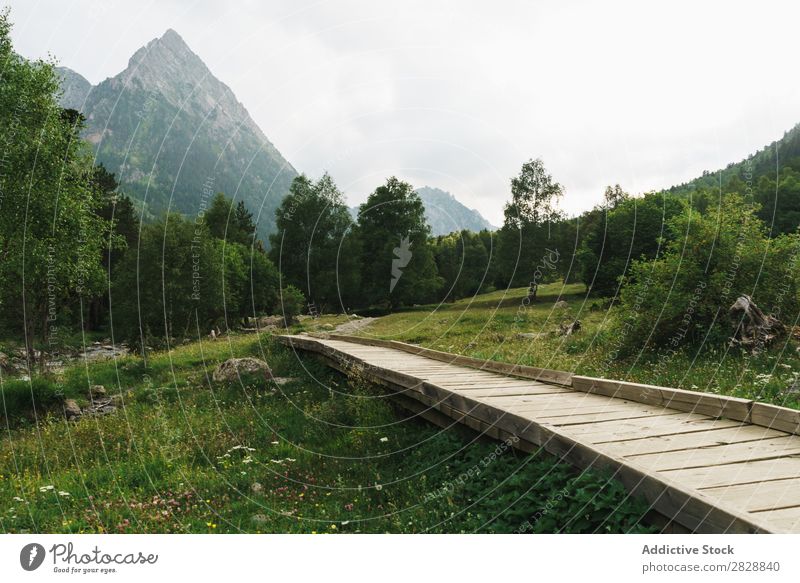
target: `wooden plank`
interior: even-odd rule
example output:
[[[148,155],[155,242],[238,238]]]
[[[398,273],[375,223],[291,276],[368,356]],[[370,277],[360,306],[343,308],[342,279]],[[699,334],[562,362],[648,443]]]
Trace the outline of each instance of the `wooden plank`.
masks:
[[[522,365],[517,365],[495,361],[478,359],[425,348],[397,341],[386,341],[368,338],[330,334],[330,338],[343,341],[397,349],[402,351],[432,359],[477,369],[552,382],[567,386],[571,385],[572,373]]]
[[[483,388],[456,388],[448,384],[440,383],[444,388],[457,392],[466,394],[476,398],[486,397],[511,396],[526,396],[535,395],[558,394],[544,389],[517,387]]]
[[[751,422],[766,427],[795,434],[800,434],[800,411],[793,409],[762,403],[754,403],[751,412]]]
[[[623,411],[627,411],[627,408],[618,407],[611,403],[610,404],[583,406],[577,407],[573,405],[564,406],[557,404],[547,407],[542,407],[534,409],[521,408],[519,409],[511,407],[507,408],[512,412],[525,416],[530,416],[542,421],[546,416],[555,418],[566,417],[573,415],[580,415],[596,413],[610,413]]]
[[[742,425],[728,428],[718,428],[700,432],[632,439],[605,443],[604,448],[620,456],[625,457],[643,454],[647,454],[696,449],[700,447],[757,441],[770,438],[783,436],[785,433],[772,430],[763,427],[748,425]]]
[[[573,376],[572,385],[574,389],[617,398],[624,398],[652,405],[658,405],[683,411],[742,421],[748,421],[752,402],[748,400],[706,393],[635,383],[580,376]]]
[[[702,431],[719,427],[730,427],[739,425],[737,421],[712,419],[707,417],[688,414],[681,414],[676,412],[674,415],[617,422],[601,422],[580,426],[572,426],[565,430],[571,435],[590,442],[596,445],[629,439],[634,436],[641,437],[650,437]]]
[[[601,421],[563,428],[551,424],[536,422],[535,413],[517,414],[499,402],[505,397],[477,399],[461,392],[448,389],[386,367],[368,367],[363,376],[397,387],[403,396],[429,400],[440,412],[448,411],[466,423],[480,424],[521,438],[532,444],[539,445],[579,467],[600,467],[610,469],[631,492],[641,494],[652,503],[657,510],[692,530],[706,532],[767,532],[771,528],[756,515],[744,513],[735,508],[715,502],[712,498],[679,482],[667,473],[656,473],[629,459],[624,459],[587,442],[583,437],[574,433],[582,428],[587,429],[587,435],[609,437],[610,425],[617,425],[617,431],[610,436],[612,440],[629,439],[625,434],[635,430],[640,437],[648,436],[648,432],[657,431],[660,436],[668,432],[706,431],[710,427],[723,427],[725,423],[739,425],[732,421],[713,420],[701,415],[678,413],[643,419],[630,419],[623,421]],[[512,397],[513,402],[520,406],[531,406],[532,402],[553,399],[568,399],[577,404],[572,392],[565,390],[566,394]],[[345,360],[339,365],[346,369],[353,356],[327,346],[321,349],[308,341],[301,344],[330,358]],[[664,420],[676,416],[682,418],[677,422]],[[391,359],[381,360],[390,366]],[[591,398],[583,403],[590,405]]]
[[[701,490],[706,494],[726,504],[732,505],[750,512],[772,510],[800,505],[800,478],[785,479],[747,484],[709,488]]]
[[[548,451],[581,468],[594,467],[609,469],[631,492],[642,495],[662,514],[674,518],[695,532],[769,532],[768,528],[758,519],[731,508],[714,506],[708,498],[699,493],[688,490],[677,482],[661,475],[657,475],[638,467],[635,463],[615,457],[551,428],[514,414],[479,402],[473,402],[467,397],[450,393],[429,383],[424,383],[420,388],[424,394],[440,399],[444,403],[458,410],[469,410],[471,415],[489,424],[499,426],[514,435],[522,436],[533,443],[540,444]]]
[[[774,526],[779,530],[788,533],[800,533],[800,506],[760,512],[756,514],[766,522]]]
[[[548,423],[558,427],[569,427],[577,425],[584,425],[588,423],[595,423],[603,421],[612,421],[660,417],[677,414],[662,409],[661,412],[637,411],[630,410],[614,411],[609,411],[593,413],[575,413],[571,415],[567,415],[561,414],[552,416],[546,415],[536,416],[537,421]]]
[[[780,479],[795,478],[800,476],[800,460],[796,458],[778,458],[778,459],[747,462],[698,468],[663,471],[659,473],[685,484],[690,487],[698,489],[766,481]]]
[[[788,436],[784,436],[737,444],[727,444],[708,447],[700,447],[690,450],[666,453],[658,453],[633,456],[636,461],[646,466],[659,471],[702,467],[777,458],[800,454],[800,437],[792,435]]]

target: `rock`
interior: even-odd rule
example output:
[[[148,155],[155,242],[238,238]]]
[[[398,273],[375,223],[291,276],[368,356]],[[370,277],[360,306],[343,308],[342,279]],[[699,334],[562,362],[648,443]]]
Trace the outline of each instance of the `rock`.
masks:
[[[320,329],[325,330],[334,330],[335,327],[331,324],[324,324],[320,326]]]
[[[298,378],[294,377],[272,377],[273,382],[274,382],[280,386],[292,382],[299,380]]]
[[[554,304],[554,308],[561,309],[566,309],[570,306],[569,305],[566,301],[562,300],[559,301],[558,301]]]
[[[251,486],[251,490],[252,492],[257,494],[262,493],[264,489],[262,484],[258,482],[254,482]]]
[[[215,382],[228,382],[237,381],[242,376],[260,376],[269,381],[272,377],[271,370],[265,361],[256,358],[248,357],[243,358],[233,358],[229,359],[218,366],[213,373],[212,377]]]
[[[567,336],[572,335],[576,333],[581,330],[581,323],[579,320],[575,320],[571,322],[562,322],[559,326],[559,334],[563,336]]]
[[[85,415],[103,415],[115,412],[117,409],[115,399],[101,399],[94,402],[91,406],[84,409],[82,413]]]
[[[281,316],[263,316],[258,318],[252,317],[248,317],[243,320],[246,328],[270,329],[275,328],[285,328],[286,326],[285,319]]]
[[[107,392],[103,385],[94,385],[90,387],[89,394],[90,398],[94,400],[95,399],[101,398],[106,396]]]
[[[71,399],[66,399],[64,403],[64,411],[66,419],[69,420],[79,419],[81,417],[82,413],[81,409],[75,400]]]
[[[8,372],[14,370],[14,367],[12,366],[10,358],[4,353],[0,352],[0,370]]]

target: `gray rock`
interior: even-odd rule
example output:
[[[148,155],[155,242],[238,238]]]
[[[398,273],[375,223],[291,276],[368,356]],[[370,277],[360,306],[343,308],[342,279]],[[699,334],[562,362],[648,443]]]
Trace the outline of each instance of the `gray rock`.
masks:
[[[292,382],[299,380],[298,378],[292,377],[272,377],[273,382],[274,382],[280,386]]]
[[[94,385],[90,387],[89,394],[90,398],[94,400],[95,399],[101,398],[106,396],[107,392],[103,385]]]
[[[554,308],[561,309],[566,309],[570,306],[569,305],[566,301],[562,300],[559,301],[558,301],[554,304]]]
[[[265,361],[256,358],[248,357],[243,358],[233,358],[226,361],[219,365],[214,371],[212,377],[215,382],[228,382],[237,381],[242,376],[260,376],[269,381],[272,377],[271,370]]]
[[[66,399],[64,403],[64,410],[66,419],[70,420],[77,419],[81,417],[82,413],[81,409],[75,400],[71,399]]]
[[[264,489],[262,484],[258,482],[254,482],[251,486],[251,491],[256,494],[262,493]]]

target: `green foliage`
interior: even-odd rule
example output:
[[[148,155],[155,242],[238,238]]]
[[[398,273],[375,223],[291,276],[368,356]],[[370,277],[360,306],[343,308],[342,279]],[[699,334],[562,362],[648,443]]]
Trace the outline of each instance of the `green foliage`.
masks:
[[[723,195],[736,193],[761,206],[756,213],[768,227],[772,236],[795,233],[800,220],[800,128],[799,123],[780,138],[739,162],[728,164],[726,168],[711,172],[705,171],[702,176],[685,184],[669,188],[668,193],[688,200],[701,211],[710,205],[714,206]]]
[[[289,285],[281,291],[279,312],[283,315],[287,322],[291,322],[299,315],[303,312],[305,302],[305,298],[300,290],[293,286]]]
[[[631,198],[626,195],[611,192],[613,205],[594,210],[583,222],[582,246],[577,256],[580,278],[595,295],[611,298],[617,294],[621,278],[634,260],[654,260],[666,240],[673,235],[665,226],[674,216],[683,210],[682,202],[674,196],[652,193],[639,198]]]
[[[415,418],[405,418],[376,387],[354,383],[312,358],[300,357],[268,336],[233,336],[226,342],[195,343],[152,355],[145,369],[140,358],[129,357],[115,363],[82,364],[67,372],[70,387],[80,390],[98,380],[113,388],[115,370],[123,377],[125,411],[70,424],[54,416],[36,427],[11,428],[0,442],[0,499],[7,501],[0,517],[5,532],[99,533],[382,532],[513,532],[544,531],[549,520],[552,532],[627,532],[642,509],[641,501],[629,499],[618,484],[593,472],[579,474],[545,452],[530,456],[506,449],[497,454],[499,443],[458,428],[443,430]],[[298,378],[272,391],[262,383],[206,386],[205,379],[216,364],[228,358],[255,355],[265,358],[277,376]],[[458,478],[477,466],[481,473],[459,485]],[[571,503],[558,503],[559,497],[568,497]]]
[[[430,232],[425,220],[424,207],[421,200],[410,184],[391,176],[383,186],[377,188],[359,208],[358,221],[358,235],[363,252],[361,262],[362,296],[366,304],[394,307],[432,301],[435,293],[441,286],[442,281],[436,272],[436,265],[428,239]]]
[[[63,112],[57,101],[59,87],[52,63],[29,61],[14,53],[9,34],[10,27],[7,10],[0,16],[0,68],[2,75],[0,86],[0,222],[0,305],[6,326],[24,328],[29,351],[35,336],[45,342],[53,332],[70,320],[66,307],[72,297],[88,298],[102,290],[103,276],[99,260],[109,225],[95,216],[101,202],[98,192],[89,185],[93,170],[89,151],[78,137],[81,118],[73,112]]]
[[[44,415],[48,410],[63,400],[63,393],[56,383],[49,379],[42,377],[37,377],[30,380],[8,380],[0,383],[0,397],[2,404],[0,419],[5,423],[22,418],[33,419]]]
[[[236,243],[246,246],[253,245],[256,228],[252,214],[246,207],[243,201],[239,201],[234,207],[232,200],[226,197],[224,193],[218,192],[205,212],[203,219],[211,235],[218,239],[232,243]]]
[[[223,241],[213,237],[206,225],[190,221],[177,214],[170,214],[160,221],[144,226],[138,247],[125,255],[114,282],[112,307],[115,327],[122,338],[130,339],[137,347],[166,338],[196,337],[207,334],[210,328],[223,322],[232,327],[238,319],[278,309],[278,272],[260,249]]]
[[[558,206],[559,201],[563,196],[563,187],[552,179],[539,158],[524,163],[518,176],[511,180],[511,200],[504,209],[505,222],[498,234],[498,244],[496,264],[496,283],[498,287],[547,283],[554,280],[563,273],[565,263],[560,260],[572,254],[574,243],[570,239],[571,230],[568,222],[564,221]]]
[[[728,194],[717,208],[710,208],[702,214],[688,206],[668,223],[671,239],[664,255],[652,261],[641,260],[634,263],[630,272],[630,281],[623,287],[620,336],[624,350],[640,350],[643,346],[675,350],[684,344],[702,341],[722,341],[732,333],[731,323],[727,315],[729,307],[739,295],[748,294],[767,313],[794,315],[798,313],[797,276],[797,258],[800,242],[797,235],[786,235],[770,240],[763,222],[755,216],[753,206],[740,196]]]
[[[282,202],[276,213],[277,232],[270,237],[270,257],[279,268],[286,282],[301,290],[316,306],[318,311],[333,310],[342,312],[360,301],[361,297],[359,286],[359,263],[360,249],[357,238],[352,233],[353,222],[342,194],[329,175],[325,175],[315,182],[302,175],[293,181],[289,194]]]
[[[558,208],[558,202],[563,196],[563,189],[562,185],[554,181],[551,175],[547,172],[541,159],[533,159],[523,164],[519,175],[511,179],[511,200],[504,209],[505,225],[519,228],[528,225],[538,225],[555,222],[562,216]]]
[[[467,230],[442,236],[431,241],[438,273],[443,279],[442,289],[446,300],[451,301],[476,294],[490,285],[493,281],[490,271],[489,260],[489,250],[485,247],[484,239],[481,235]]]

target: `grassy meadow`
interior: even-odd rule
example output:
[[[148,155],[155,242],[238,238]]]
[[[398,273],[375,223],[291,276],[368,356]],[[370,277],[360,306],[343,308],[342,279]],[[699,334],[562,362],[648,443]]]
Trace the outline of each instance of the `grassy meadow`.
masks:
[[[583,284],[552,283],[539,286],[537,302],[524,304],[527,288],[517,288],[484,294],[450,303],[419,307],[415,310],[396,313],[383,317],[360,334],[419,344],[426,347],[474,357],[570,371],[580,374],[709,392],[759,400],[796,408],[800,405],[800,392],[793,388],[800,371],[800,358],[797,352],[798,343],[791,338],[754,357],[723,345],[692,346],[673,351],[654,352],[650,350],[623,357],[619,354],[619,339],[611,324],[622,314],[605,300],[587,296]],[[576,335],[564,336],[558,335],[559,323],[579,319],[583,328]],[[569,305],[565,308],[555,306],[560,299]]]
[[[248,334],[195,342],[151,355],[147,365],[135,355],[90,365],[77,364],[58,375],[35,378],[33,382],[2,380],[6,416],[0,446],[0,531],[11,533],[150,533],[589,532],[647,532],[647,504],[628,496],[614,477],[594,472],[579,473],[547,454],[525,455],[459,426],[441,429],[399,410],[377,387],[363,385],[277,343],[270,334]],[[275,376],[291,379],[281,384],[256,380],[226,385],[210,380],[215,365],[233,356],[256,356],[269,362]],[[59,403],[67,396],[86,402],[88,387],[100,383],[122,401],[116,413],[66,422]],[[304,321],[293,330],[327,331],[344,318],[328,317]],[[21,387],[37,385],[36,410],[22,408]],[[11,414],[12,394],[18,399],[16,414]]]

